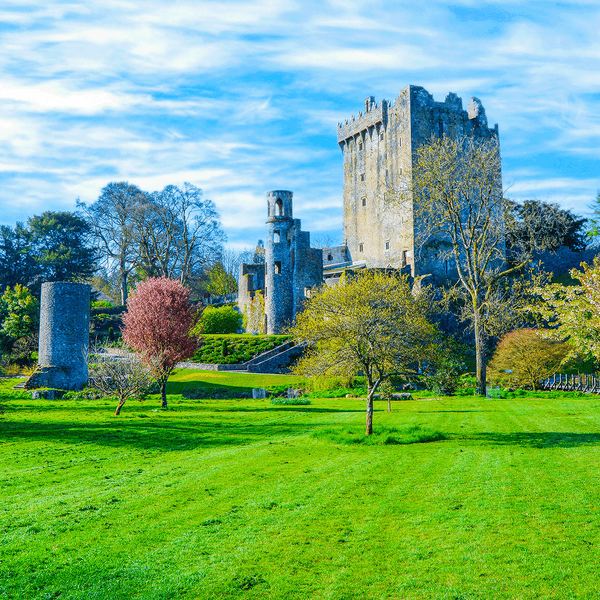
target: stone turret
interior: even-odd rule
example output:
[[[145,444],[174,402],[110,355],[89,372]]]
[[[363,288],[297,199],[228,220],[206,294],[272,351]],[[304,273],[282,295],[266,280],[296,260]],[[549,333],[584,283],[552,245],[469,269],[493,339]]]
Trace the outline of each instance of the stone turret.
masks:
[[[294,290],[293,279],[295,256],[293,247],[295,228],[292,207],[293,192],[278,190],[267,193],[268,206],[267,235],[265,249],[265,302],[266,330],[268,334],[280,333],[282,329],[292,323],[294,316]]]
[[[26,388],[47,387],[62,389],[79,389],[87,383],[88,374],[87,363],[87,355],[89,346],[90,298],[90,286],[85,284],[61,282],[49,282],[42,284],[41,291],[38,368],[26,384]]]

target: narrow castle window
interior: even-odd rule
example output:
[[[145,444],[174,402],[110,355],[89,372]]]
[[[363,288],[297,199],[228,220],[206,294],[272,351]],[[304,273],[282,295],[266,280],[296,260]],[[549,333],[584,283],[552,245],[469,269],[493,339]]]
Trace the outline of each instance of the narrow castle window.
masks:
[[[361,202],[362,206],[366,206],[366,197],[362,197],[361,200]]]
[[[384,139],[384,135],[383,131],[380,135],[380,140],[383,141]]]
[[[360,181],[365,181],[365,175],[366,174],[362,173],[360,175]]]
[[[333,258],[332,254],[328,254],[327,256],[327,260],[330,261],[334,260],[333,259]]]
[[[280,232],[279,230],[275,230],[274,233],[274,243],[279,243],[280,241]]]
[[[398,138],[398,146],[401,147],[402,145],[402,138]]]
[[[403,173],[403,169],[401,168],[399,168],[399,175],[402,175]]]
[[[358,146],[358,150],[361,151],[363,150],[363,143],[361,142],[359,142]]]
[[[390,244],[389,240],[385,242],[385,249],[388,250],[390,249]]]
[[[282,200],[278,198],[276,201],[275,206],[275,212],[276,216],[283,216],[283,205]]]
[[[281,261],[275,261],[274,265],[275,269],[275,274],[280,274],[281,272]]]
[[[363,243],[360,243],[359,246],[359,252],[362,253],[364,249],[364,247]]]

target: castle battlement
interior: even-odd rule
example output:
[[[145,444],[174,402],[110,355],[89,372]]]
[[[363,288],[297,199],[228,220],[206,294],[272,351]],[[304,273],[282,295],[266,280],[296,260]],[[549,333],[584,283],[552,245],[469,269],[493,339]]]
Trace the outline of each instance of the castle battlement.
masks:
[[[375,126],[380,123],[384,128],[387,126],[388,110],[392,105],[386,100],[382,100],[378,105],[375,101],[374,97],[370,96],[365,101],[365,113],[360,112],[355,116],[343,123],[338,123],[337,136],[338,143],[342,142],[349,138],[351,138],[363,131]]]

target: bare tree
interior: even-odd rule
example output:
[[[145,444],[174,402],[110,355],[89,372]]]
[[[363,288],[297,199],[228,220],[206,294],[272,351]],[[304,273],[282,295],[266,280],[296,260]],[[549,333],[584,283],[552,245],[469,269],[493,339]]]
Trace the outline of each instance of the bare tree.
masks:
[[[221,228],[218,214],[212,200],[202,199],[202,190],[188,183],[184,183],[183,187],[169,185],[159,192],[152,193],[134,214],[137,248],[137,267],[146,276],[177,278],[184,284],[194,272],[215,262],[220,256],[225,236]]]
[[[443,137],[418,148],[413,172],[406,189],[392,190],[388,197],[391,202],[400,204],[412,211],[415,225],[415,248],[422,250],[432,246],[443,250],[454,262],[459,282],[467,301],[467,306],[475,337],[477,387],[478,394],[484,395],[486,382],[486,354],[487,344],[486,321],[493,312],[501,280],[524,266],[526,258],[507,268],[505,243],[504,204],[501,176],[501,162],[498,138],[480,139],[466,138],[454,139]]]
[[[126,356],[117,356],[113,354],[107,354],[101,346],[88,354],[89,385],[99,390],[107,396],[111,396],[117,398],[117,404],[115,415],[119,415],[123,406],[128,399],[135,398],[141,400],[150,392],[154,382],[147,366],[142,363],[138,356],[130,354]]]
[[[78,200],[77,205],[83,212],[91,226],[101,253],[108,267],[116,266],[118,276],[122,305],[126,304],[128,292],[128,278],[135,268],[137,255],[135,215],[142,205],[147,202],[148,198],[147,194],[134,185],[124,182],[114,182],[108,184],[102,191],[97,201],[89,206]]]

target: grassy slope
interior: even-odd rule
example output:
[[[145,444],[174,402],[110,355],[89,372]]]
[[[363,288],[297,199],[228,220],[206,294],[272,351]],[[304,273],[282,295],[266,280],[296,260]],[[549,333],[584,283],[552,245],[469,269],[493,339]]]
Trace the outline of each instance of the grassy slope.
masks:
[[[316,400],[308,407],[271,406],[268,401],[188,400],[173,395],[171,412],[153,412],[159,402],[126,405],[121,418],[111,417],[112,403],[101,401],[34,401],[23,395],[5,392],[0,398],[0,532],[0,598],[123,599],[277,598],[354,599],[372,598],[459,599],[599,598],[600,522],[598,516],[600,444],[600,400],[595,397],[582,399],[484,401],[470,398],[395,403],[391,415],[377,402],[374,427],[419,424],[438,428],[450,437],[446,441],[405,446],[357,447],[316,440],[309,434],[319,428],[352,425],[364,427],[364,402],[356,400]]]

